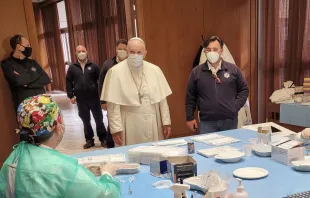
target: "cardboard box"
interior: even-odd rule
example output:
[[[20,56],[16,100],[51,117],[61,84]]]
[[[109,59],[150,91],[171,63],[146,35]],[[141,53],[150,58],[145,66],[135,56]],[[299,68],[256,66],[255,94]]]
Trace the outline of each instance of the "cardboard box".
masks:
[[[289,147],[285,148],[282,144],[278,145],[272,145],[272,149],[271,158],[276,161],[289,166],[292,161],[300,160],[304,160],[304,156],[305,148],[303,147],[295,147],[291,148]]]
[[[168,164],[168,172],[170,176],[172,181],[180,183],[185,179],[190,177],[197,176],[197,164],[195,160],[194,160],[192,156],[182,156],[180,157],[169,157],[167,158]]]

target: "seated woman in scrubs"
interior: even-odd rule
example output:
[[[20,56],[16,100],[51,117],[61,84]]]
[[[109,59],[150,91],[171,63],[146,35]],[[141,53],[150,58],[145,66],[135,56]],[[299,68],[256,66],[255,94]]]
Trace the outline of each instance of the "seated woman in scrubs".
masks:
[[[98,179],[87,169],[78,164],[77,160],[69,156],[59,153],[55,149],[62,139],[64,134],[63,118],[60,109],[50,96],[46,95],[38,95],[40,96],[31,97],[23,101],[18,108],[18,120],[20,127],[18,131],[25,140],[14,146],[14,150],[10,155],[3,165],[0,174],[0,198],[6,197],[11,198],[29,197],[41,198],[45,197],[52,198],[68,197],[69,198],[83,198],[87,197],[92,198],[120,198],[120,185],[112,176],[116,171],[115,165],[107,164],[101,167],[102,176]]]

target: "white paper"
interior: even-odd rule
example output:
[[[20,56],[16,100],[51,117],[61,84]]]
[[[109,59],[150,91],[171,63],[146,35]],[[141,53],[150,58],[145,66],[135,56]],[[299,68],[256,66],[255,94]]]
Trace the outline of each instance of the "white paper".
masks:
[[[187,142],[183,139],[180,139],[176,140],[171,140],[163,141],[151,144],[154,146],[180,146],[187,145]]]

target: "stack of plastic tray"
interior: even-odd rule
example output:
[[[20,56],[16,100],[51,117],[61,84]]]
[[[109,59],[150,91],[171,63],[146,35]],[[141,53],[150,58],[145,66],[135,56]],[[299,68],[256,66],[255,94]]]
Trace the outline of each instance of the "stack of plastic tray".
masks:
[[[138,147],[128,150],[128,162],[132,163],[151,164],[151,160],[157,159],[175,156],[186,156],[187,154],[187,149],[183,147],[184,148],[180,147],[158,146],[138,146]]]

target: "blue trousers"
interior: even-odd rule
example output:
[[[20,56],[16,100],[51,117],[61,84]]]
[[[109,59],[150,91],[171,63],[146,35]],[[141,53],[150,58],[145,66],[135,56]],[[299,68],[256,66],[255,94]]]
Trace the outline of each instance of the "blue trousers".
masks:
[[[238,118],[234,118],[236,119],[229,119],[214,121],[200,121],[199,133],[202,134],[216,132],[222,131],[229,130],[237,129],[238,122]]]

